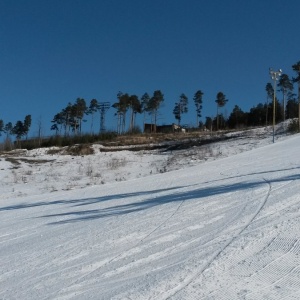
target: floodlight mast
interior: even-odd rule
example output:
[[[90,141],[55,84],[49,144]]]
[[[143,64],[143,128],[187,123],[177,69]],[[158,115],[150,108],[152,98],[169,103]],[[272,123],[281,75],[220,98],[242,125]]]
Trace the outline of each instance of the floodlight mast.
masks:
[[[280,69],[277,71],[275,71],[271,68],[269,68],[269,73],[271,77],[271,78],[274,82],[273,95],[273,143],[275,143],[275,123],[276,105],[276,82],[282,74],[282,69]]]

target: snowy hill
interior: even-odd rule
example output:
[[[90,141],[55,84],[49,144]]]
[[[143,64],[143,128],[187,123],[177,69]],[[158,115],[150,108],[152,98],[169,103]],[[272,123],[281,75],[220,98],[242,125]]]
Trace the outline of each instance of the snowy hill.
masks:
[[[95,145],[95,155],[74,157],[58,154],[46,154],[45,150],[37,150],[21,154],[17,152],[13,158],[2,157],[0,163],[1,174],[0,199],[0,299],[192,299],[300,299],[300,179],[299,134],[291,137],[282,137],[272,144],[269,136],[258,139],[253,136],[230,140],[200,149],[194,148],[171,153],[118,151],[113,153],[102,153]]]

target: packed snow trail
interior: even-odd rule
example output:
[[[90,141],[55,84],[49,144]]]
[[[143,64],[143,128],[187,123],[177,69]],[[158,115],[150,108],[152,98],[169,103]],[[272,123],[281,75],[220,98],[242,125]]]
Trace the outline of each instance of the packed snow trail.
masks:
[[[241,233],[249,227],[251,223],[261,211],[269,197],[271,190],[271,186],[268,182],[269,188],[266,195],[254,214],[245,224],[245,226],[241,228],[239,232],[237,232],[237,234],[227,241],[224,244],[219,251],[216,252],[214,256],[211,257],[210,262],[209,260],[205,266],[204,266],[194,274],[192,274],[185,278],[184,282],[180,285],[179,285],[172,290],[168,291],[167,296],[164,297],[164,299],[170,299],[171,297],[176,295],[185,288],[189,286],[193,281],[195,278],[203,274],[204,271],[209,268],[212,264],[230,244],[232,244],[234,240],[238,238]],[[160,295],[160,299],[162,299],[161,297]]]
[[[0,299],[195,299],[299,299],[300,273],[300,179],[299,136],[294,136],[284,141],[230,157],[186,169],[128,181],[90,187],[78,190],[23,197],[0,201]]]

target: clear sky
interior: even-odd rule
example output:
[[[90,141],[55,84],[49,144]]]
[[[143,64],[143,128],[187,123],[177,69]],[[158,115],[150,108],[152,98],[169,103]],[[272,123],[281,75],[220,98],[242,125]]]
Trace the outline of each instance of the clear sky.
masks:
[[[182,92],[189,97],[189,113],[182,116],[182,124],[196,125],[195,107],[192,99],[195,92],[200,89],[204,92],[202,118],[205,122],[205,116],[216,116],[216,94],[221,90],[229,101],[226,106],[227,114],[231,112],[234,105],[238,105],[245,111],[266,100],[265,86],[270,79],[268,70],[270,66],[275,69],[282,68],[285,73],[293,77],[292,65],[300,60],[299,22],[300,0],[294,0],[133,0],[0,0],[0,98],[1,108],[0,118],[6,123],[24,119],[25,115],[31,114],[33,123],[30,134],[34,135],[37,131],[38,119],[42,120],[45,135],[49,135],[52,117],[70,102],[74,103],[77,97],[82,97],[89,103],[92,98],[102,101],[116,102],[119,91],[140,96],[147,92],[151,95],[154,90],[160,89],[166,97],[157,123],[168,124],[176,121],[172,112],[175,104]],[[106,128],[116,129],[114,116],[115,110],[111,107],[106,116]],[[142,116],[137,121],[141,124]]]

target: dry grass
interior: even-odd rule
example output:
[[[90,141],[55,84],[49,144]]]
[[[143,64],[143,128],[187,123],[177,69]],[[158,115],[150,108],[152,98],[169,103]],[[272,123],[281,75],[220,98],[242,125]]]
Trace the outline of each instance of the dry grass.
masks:
[[[38,159],[39,160],[34,159],[20,158],[17,160],[30,164],[42,164],[54,161],[54,160]]]
[[[108,162],[107,163],[107,167],[112,170],[115,170],[120,168],[121,167],[125,167],[127,163],[126,159],[124,158],[119,159],[117,158],[113,158]]]
[[[5,160],[11,163],[16,166],[21,164],[21,162],[24,162],[30,164],[43,164],[48,162],[52,162],[54,160],[38,160],[23,158],[7,157],[6,156]]]
[[[94,150],[91,145],[84,144],[80,144],[78,145],[70,146],[65,149],[65,154],[76,156],[81,156],[94,154]]]
[[[20,165],[21,164],[19,160],[13,157],[6,157],[5,160],[13,164],[14,165]]]
[[[198,138],[204,136],[209,135],[210,133],[199,131],[197,132],[188,132],[184,133],[180,132],[172,133],[162,133],[150,134],[128,135],[123,135],[117,136],[113,142],[101,142],[102,145],[107,146],[118,146],[141,145],[145,145],[154,143],[158,143],[172,141],[177,141],[194,138]]]
[[[48,150],[47,151],[46,153],[50,155],[55,155],[57,154],[64,155],[81,156],[94,154],[94,150],[92,146],[88,144],[79,144],[75,145],[66,147],[58,148],[52,148]]]
[[[46,151],[48,152],[45,152],[49,155],[51,155],[60,154],[62,150],[61,148],[52,148]]]

